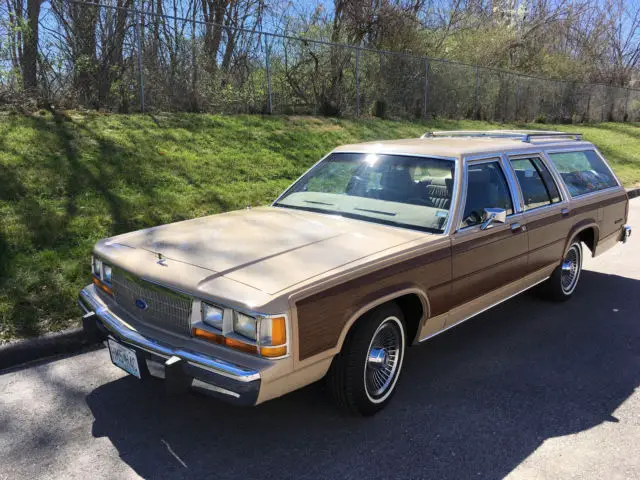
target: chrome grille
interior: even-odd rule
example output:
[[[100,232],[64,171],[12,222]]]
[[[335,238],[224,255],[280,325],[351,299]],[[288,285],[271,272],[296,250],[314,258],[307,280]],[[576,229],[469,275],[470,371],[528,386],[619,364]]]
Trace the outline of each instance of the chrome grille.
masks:
[[[192,307],[192,301],[188,296],[175,292],[167,288],[145,281],[125,272],[114,270],[112,280],[114,297],[119,306],[135,318],[152,326],[156,326],[177,333],[190,334],[190,322]]]

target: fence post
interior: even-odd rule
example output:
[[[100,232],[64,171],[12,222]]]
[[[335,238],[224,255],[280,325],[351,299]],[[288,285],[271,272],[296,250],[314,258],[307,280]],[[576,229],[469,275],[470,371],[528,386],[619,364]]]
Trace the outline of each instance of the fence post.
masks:
[[[478,120],[478,104],[479,82],[479,67],[475,65],[475,85],[474,106],[474,119]]]
[[[513,119],[515,121],[519,120],[520,106],[520,78],[519,74],[514,76],[516,84],[515,99],[515,105]]]
[[[268,95],[267,102],[267,110],[268,114],[272,115],[272,89],[271,80],[269,46],[266,35],[264,35],[265,57],[265,61],[267,80],[267,91]]]
[[[198,71],[196,43],[197,34],[196,25],[196,9],[193,9],[192,18],[192,32],[191,51],[192,73],[191,79],[192,97],[192,108],[197,111],[198,109],[198,97],[197,93],[198,89],[197,85],[198,83]]]
[[[624,110],[623,117],[623,122],[627,122],[628,116],[628,105],[630,93],[630,91],[627,87],[626,90]]]
[[[360,49],[356,47],[355,68],[356,93],[356,117],[360,117],[360,86],[359,71],[359,67]]]
[[[138,60],[139,78],[140,100],[140,109],[143,114],[145,111],[144,80],[143,66],[142,57],[142,44],[143,22],[143,17],[141,12],[138,16],[137,27],[137,46]]]
[[[425,78],[424,85],[423,108],[423,119],[427,120],[427,113],[428,95],[429,77],[430,63],[428,58],[425,58]]]

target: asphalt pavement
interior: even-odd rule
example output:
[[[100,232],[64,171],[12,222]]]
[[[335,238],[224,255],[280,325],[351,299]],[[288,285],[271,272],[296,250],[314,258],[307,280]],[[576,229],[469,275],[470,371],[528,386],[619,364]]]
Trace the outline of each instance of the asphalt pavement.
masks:
[[[640,208],[640,199],[633,201],[630,222],[637,229],[630,242],[587,262],[574,298],[563,304],[546,303],[531,294],[523,294],[409,352],[399,389],[391,405],[377,416],[368,419],[344,417],[327,402],[320,386],[314,385],[254,408],[233,407],[199,395],[169,396],[159,381],[143,383],[112,366],[105,348],[12,369],[0,374],[0,479],[42,478],[314,478],[384,479],[395,478],[564,478],[623,479],[640,478]]]

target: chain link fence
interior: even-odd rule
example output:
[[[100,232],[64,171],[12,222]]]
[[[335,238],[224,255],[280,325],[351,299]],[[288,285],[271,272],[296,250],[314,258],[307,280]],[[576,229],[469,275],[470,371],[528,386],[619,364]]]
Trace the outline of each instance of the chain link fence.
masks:
[[[553,123],[616,121],[640,121],[640,90],[546,79],[415,55],[376,50],[261,32],[257,29],[237,29],[192,18],[164,15],[119,6],[85,3],[72,0],[54,0],[41,10],[38,64],[38,99],[61,108],[85,108],[119,112],[151,111],[297,114],[348,116],[373,116],[398,119],[469,118],[499,121],[539,121]],[[0,62],[0,103],[9,104],[23,94],[16,55],[6,55]]]

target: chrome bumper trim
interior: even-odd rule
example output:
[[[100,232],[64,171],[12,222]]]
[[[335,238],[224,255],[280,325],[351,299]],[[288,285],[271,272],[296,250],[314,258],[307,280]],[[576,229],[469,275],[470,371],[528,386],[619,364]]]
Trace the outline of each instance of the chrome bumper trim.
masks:
[[[175,348],[146,337],[129,327],[129,325],[111,311],[101,300],[91,293],[93,286],[88,286],[80,292],[78,302],[85,314],[94,313],[100,320],[106,329],[118,339],[151,353],[167,358],[176,356],[194,366],[199,367],[240,382],[251,382],[260,379],[260,372],[245,368],[218,358],[179,348]]]
[[[632,229],[630,225],[625,225],[623,228],[622,242],[625,243],[626,243],[628,239],[631,235],[632,231]]]

